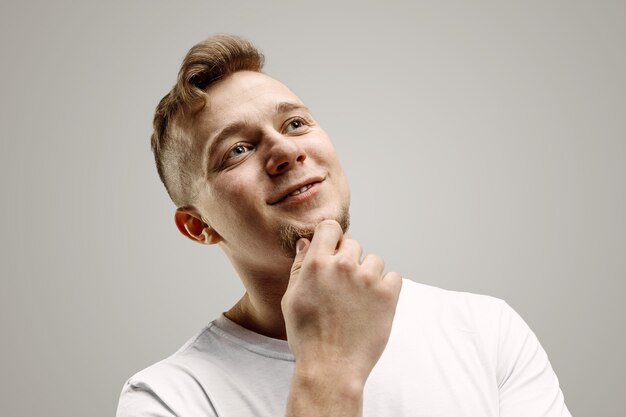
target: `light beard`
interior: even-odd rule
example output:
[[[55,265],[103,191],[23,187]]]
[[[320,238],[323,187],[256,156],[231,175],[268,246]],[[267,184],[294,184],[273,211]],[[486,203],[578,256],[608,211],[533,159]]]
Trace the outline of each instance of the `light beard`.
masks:
[[[293,259],[296,254],[296,244],[299,239],[304,238],[308,239],[309,241],[313,238],[315,226],[307,228],[300,228],[289,224],[285,224],[280,226],[279,235],[279,242],[282,250],[285,256]],[[349,227],[350,221],[348,207],[343,207],[335,219],[341,227],[344,233],[346,233]]]

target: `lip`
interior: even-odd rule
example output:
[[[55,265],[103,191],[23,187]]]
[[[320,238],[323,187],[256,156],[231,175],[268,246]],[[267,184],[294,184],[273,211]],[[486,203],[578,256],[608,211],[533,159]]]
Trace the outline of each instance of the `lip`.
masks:
[[[294,185],[287,188],[281,192],[279,196],[272,199],[268,204],[273,205],[281,203],[289,198],[294,199],[298,197],[302,198],[306,196],[310,191],[317,187],[314,186],[324,181],[326,177],[314,177],[302,181]],[[307,185],[314,185],[312,187],[302,193],[295,196],[288,196],[293,192]]]

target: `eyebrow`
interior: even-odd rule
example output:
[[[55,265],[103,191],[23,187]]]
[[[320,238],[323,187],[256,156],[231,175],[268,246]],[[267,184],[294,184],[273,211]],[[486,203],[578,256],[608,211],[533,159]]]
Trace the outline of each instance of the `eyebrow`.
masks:
[[[276,109],[276,113],[279,114],[289,112],[295,110],[303,110],[309,113],[309,109],[305,106],[303,104],[291,102],[281,102],[277,104]]]
[[[230,123],[223,128],[214,138],[204,153],[203,158],[205,167],[208,166],[209,159],[215,152],[221,144],[223,142],[228,138],[243,130],[249,125],[249,121],[243,120]],[[281,102],[276,105],[275,114],[281,114],[296,110],[301,110],[309,112],[308,108],[302,104],[293,102]]]

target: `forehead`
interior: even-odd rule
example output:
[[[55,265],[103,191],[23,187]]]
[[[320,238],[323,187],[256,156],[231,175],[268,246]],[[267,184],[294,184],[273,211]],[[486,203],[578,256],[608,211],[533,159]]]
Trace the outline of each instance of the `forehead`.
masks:
[[[209,128],[214,127],[218,128],[222,124],[231,123],[243,118],[252,118],[264,113],[273,111],[278,103],[285,102],[290,102],[303,105],[300,99],[282,83],[262,73],[247,71],[241,71],[231,74],[208,88],[207,93],[206,105],[200,118],[202,124]]]

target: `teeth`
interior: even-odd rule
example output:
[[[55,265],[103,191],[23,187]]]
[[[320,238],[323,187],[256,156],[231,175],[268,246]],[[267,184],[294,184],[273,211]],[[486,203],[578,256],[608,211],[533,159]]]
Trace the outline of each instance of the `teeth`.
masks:
[[[308,184],[310,185],[306,185],[295,191],[289,194],[289,196],[294,196],[299,194],[307,190],[312,187],[312,184]]]

